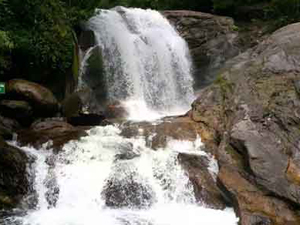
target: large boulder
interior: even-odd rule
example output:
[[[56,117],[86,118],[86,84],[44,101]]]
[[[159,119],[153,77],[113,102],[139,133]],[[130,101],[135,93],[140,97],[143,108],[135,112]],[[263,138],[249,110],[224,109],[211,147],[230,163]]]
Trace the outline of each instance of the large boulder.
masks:
[[[9,98],[28,101],[30,103],[34,110],[35,115],[42,116],[51,116],[58,112],[58,103],[55,97],[50,90],[36,83],[24,80],[18,79],[13,79],[15,80],[10,80],[6,85],[7,95]]]
[[[33,112],[32,108],[29,103],[25,101],[7,100],[3,100],[1,101],[0,102],[0,113],[4,116],[10,118],[15,119],[23,125],[27,126],[30,125],[33,119]]]
[[[52,148],[57,151],[61,150],[64,144],[72,140],[77,140],[81,137],[88,135],[83,129],[77,128],[68,123],[63,121],[60,119],[47,119],[43,121],[39,121],[41,120],[35,122],[31,125],[30,129],[20,130],[18,133],[18,141],[23,145],[31,145],[39,149],[43,144],[48,143],[48,148]]]
[[[252,193],[251,201],[261,196],[259,204],[274,205],[279,204],[278,201],[284,202],[278,209],[273,208],[272,213],[263,210],[257,206],[247,210],[248,220],[242,220],[242,224],[259,224],[260,218],[264,217],[262,224],[284,224],[294,220],[291,216],[283,217],[278,212],[290,209],[296,211],[300,205],[299,165],[300,121],[300,104],[298,83],[300,79],[300,22],[285,27],[277,31],[259,45],[229,61],[222,69],[218,79],[210,86],[204,89],[199,93],[199,97],[193,104],[191,117],[201,128],[200,133],[208,132],[212,138],[203,140],[211,151],[218,156],[220,167],[229,167],[234,171],[230,174],[242,174],[246,186],[253,185],[254,189],[244,190]],[[238,181],[230,182],[222,175],[220,179],[220,185],[226,187],[225,194],[233,199],[237,198],[239,194],[236,186]],[[243,211],[241,204],[235,204],[236,211]],[[244,204],[252,204],[248,199]],[[273,195],[273,198],[266,198]]]
[[[190,11],[163,11],[163,15],[172,23],[180,34],[188,43],[194,65],[194,71],[195,83],[196,89],[210,84],[216,77],[217,71],[222,67],[227,60],[232,58],[242,51],[240,44],[238,33],[236,30],[233,19],[228,17],[218,16],[206,13]]]
[[[17,148],[7,144],[0,138],[0,209],[8,209],[15,208],[21,201],[23,196],[28,193],[30,186],[30,182],[28,179],[27,169],[27,165],[29,165],[31,161],[27,155],[21,150]]]

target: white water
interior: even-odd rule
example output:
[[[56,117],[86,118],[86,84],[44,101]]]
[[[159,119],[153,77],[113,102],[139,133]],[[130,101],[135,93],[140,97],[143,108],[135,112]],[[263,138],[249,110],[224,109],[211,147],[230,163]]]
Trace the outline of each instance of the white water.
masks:
[[[194,97],[193,90],[193,80],[191,74],[191,64],[188,46],[166,19],[158,11],[137,9],[129,9],[122,7],[117,7],[111,10],[99,10],[96,15],[89,20],[89,26],[95,32],[97,45],[101,46],[106,76],[106,85],[108,89],[108,98],[112,101],[123,101],[130,111],[135,113],[130,118],[140,119],[135,115],[140,114],[151,114],[151,120],[165,115],[185,113],[189,108]],[[89,57],[89,49],[83,60],[83,65],[88,66],[86,62]],[[143,104],[129,104],[138,102]]]
[[[31,211],[24,217],[10,218],[6,224],[10,225],[17,221],[24,225],[96,225],[100,224],[113,225],[180,225],[186,224],[191,225],[235,225],[237,220],[232,210],[221,211],[205,208],[203,204],[196,203],[192,186],[187,176],[180,166],[177,157],[179,152],[201,155],[210,159],[211,163],[215,165],[214,159],[201,151],[201,140],[193,142],[170,140],[166,148],[155,151],[146,147],[145,137],[137,137],[129,139],[120,136],[120,129],[115,126],[107,126],[105,127],[96,127],[89,131],[89,136],[65,145],[63,151],[54,157],[55,166],[51,174],[55,179],[60,192],[55,207],[51,207],[47,202],[45,192],[50,187],[46,186],[49,174],[49,167],[45,163],[45,159],[51,154],[43,150],[37,151],[31,148],[25,148],[26,151],[37,156],[35,174],[35,183],[34,187],[39,195],[38,204],[35,210]],[[116,208],[106,206],[107,195],[104,194],[110,182],[120,185],[117,190],[123,190],[125,198],[122,203],[126,202],[127,206]],[[137,206],[132,200],[131,196],[138,200],[144,193],[149,193],[148,199],[141,199],[145,203],[141,206]],[[136,192],[127,191],[135,187],[126,185],[137,185],[142,192]],[[120,155],[129,154],[134,156],[127,159],[117,159]],[[217,170],[214,165],[210,170],[216,174]],[[150,205],[150,207],[142,207]]]
[[[218,172],[217,162],[200,148],[202,144],[200,138],[194,142],[169,140],[166,147],[155,151],[146,146],[146,137],[138,136],[128,139],[120,135],[120,126],[112,126],[96,127],[89,131],[89,136],[66,144],[61,152],[57,156],[45,147],[38,150],[29,147],[23,148],[27,153],[36,157],[34,170],[30,172],[34,179],[33,187],[37,194],[37,204],[33,210],[27,210],[26,215],[13,216],[4,220],[4,225],[141,225],[236,225],[238,221],[233,211],[229,209],[223,211],[206,208],[204,203],[196,202],[192,185],[186,173],[179,164],[178,157],[179,153],[198,155],[209,159],[209,170],[215,179]],[[100,10],[98,15],[90,19],[90,25],[96,33],[98,43],[103,50],[110,99],[123,100],[132,120],[153,120],[162,116],[180,110],[188,109],[193,97],[192,84],[190,73],[190,63],[186,43],[179,36],[168,22],[157,12],[149,10],[119,8],[114,10]],[[84,63],[89,54],[89,50],[85,56]]]

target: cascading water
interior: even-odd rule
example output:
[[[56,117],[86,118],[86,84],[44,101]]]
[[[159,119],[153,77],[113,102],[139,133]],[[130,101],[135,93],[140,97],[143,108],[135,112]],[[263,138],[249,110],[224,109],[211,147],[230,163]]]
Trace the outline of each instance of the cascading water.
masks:
[[[96,15],[90,19],[88,25],[95,33],[97,46],[102,49],[102,55],[105,73],[105,80],[107,88],[107,93],[109,101],[126,101],[125,105],[129,110],[132,117],[136,119],[138,114],[145,114],[145,111],[153,110],[162,114],[181,113],[189,109],[191,103],[194,97],[193,92],[193,80],[191,74],[191,65],[188,46],[166,19],[158,11],[137,9],[129,9],[122,7],[117,7],[111,10],[99,10]],[[84,60],[88,60],[90,51],[89,49]],[[83,65],[89,66],[87,63],[83,62]]]
[[[35,168],[31,173],[34,178],[33,187],[37,196],[34,209],[25,209],[25,214],[9,216],[0,221],[5,225],[97,225],[101,224],[110,225],[180,225],[184,224],[193,225],[237,225],[237,219],[231,209],[221,211],[206,208],[204,203],[196,202],[193,187],[186,173],[180,165],[178,158],[179,153],[190,154],[206,157],[211,163],[209,169],[214,177],[218,168],[215,160],[206,153],[201,150],[201,141],[199,137],[195,142],[185,141],[168,140],[166,146],[155,151],[149,148],[149,137],[144,136],[142,128],[138,130],[141,134],[131,138],[125,138],[121,133],[123,126],[115,124],[103,127],[95,127],[88,132],[88,136],[76,141],[69,142],[57,155],[43,148],[38,150],[28,147],[22,149],[35,157]],[[185,106],[191,103],[193,96],[190,72],[191,65],[188,59],[188,50],[186,45],[167,21],[157,12],[149,10],[119,8],[112,10],[103,10],[90,20],[90,25],[96,33],[98,44],[102,47],[110,98],[124,101],[127,106],[143,107],[136,111],[142,114],[142,118],[149,119],[150,115],[142,110],[149,108],[168,111],[178,105]]]
[[[201,224],[206,225],[233,225],[237,223],[234,213],[230,210],[220,211],[206,208],[195,201],[193,188],[187,176],[179,164],[177,157],[179,153],[201,155],[208,158],[215,166],[214,159],[200,149],[202,143],[199,139],[195,142],[170,140],[166,147],[155,151],[146,147],[146,142],[144,136],[138,136],[134,138],[125,138],[120,135],[121,130],[116,126],[108,126],[104,127],[96,127],[89,131],[89,136],[77,141],[69,142],[59,154],[51,156],[51,166],[46,166],[45,159],[51,155],[42,149],[37,153],[35,149],[26,148],[26,152],[31,152],[37,156],[35,175],[35,188],[38,194],[38,203],[36,209],[32,211],[28,211],[26,216],[9,218],[5,219],[5,225],[19,224],[24,225],[96,225],[100,224],[113,225],[180,225],[184,224],[195,225]],[[59,190],[57,195],[47,196],[48,188],[55,188]],[[211,168],[212,174],[217,168]],[[51,180],[56,180],[51,182],[52,187],[48,187]]]

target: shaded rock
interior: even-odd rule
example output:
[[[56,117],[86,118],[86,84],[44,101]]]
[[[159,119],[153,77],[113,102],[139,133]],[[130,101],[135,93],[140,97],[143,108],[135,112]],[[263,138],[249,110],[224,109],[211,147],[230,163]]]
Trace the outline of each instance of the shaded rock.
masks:
[[[216,175],[209,171],[209,160],[207,157],[180,153],[178,157],[181,164],[187,172],[192,183],[193,184],[196,197],[196,200],[201,203],[205,202],[204,203],[211,208],[219,209],[223,209],[227,206],[225,204],[227,199],[224,199],[222,193],[216,184],[215,177]]]
[[[232,58],[241,52],[241,46],[239,46],[238,32],[234,30],[235,26],[232,18],[213,15],[206,13],[190,11],[163,11],[163,15],[169,20],[170,20],[181,35],[188,43],[191,53],[194,66],[195,85],[197,89],[207,85],[214,81],[219,70],[227,60]]]
[[[34,109],[34,113],[37,115],[42,116],[50,116],[55,114],[58,110],[58,103],[51,91],[44,87],[36,83],[24,80],[16,79],[8,81],[6,86],[7,90],[7,95],[11,97],[14,97],[18,99],[27,101],[31,104]]]
[[[286,223],[295,224],[296,219],[290,212],[297,210],[300,205],[299,171],[298,166],[299,162],[300,124],[300,102],[296,84],[300,77],[300,55],[298,49],[300,49],[300,22],[283,28],[277,31],[256,47],[249,50],[226,63],[216,81],[210,86],[202,90],[199,94],[199,98],[193,103],[191,117],[200,127],[198,131],[211,138],[203,139],[208,150],[216,155],[222,168],[231,168],[236,176],[231,174],[232,179],[240,174],[242,178],[228,183],[230,178],[219,179],[220,186],[226,186],[233,198],[244,203],[235,204],[236,211],[240,211],[243,218],[241,224],[247,224],[261,221],[261,223],[282,224]],[[250,189],[235,190],[240,186],[249,186]],[[259,208],[262,204],[266,209]],[[240,195],[241,192],[247,195]],[[278,208],[274,208],[278,204]]]
[[[18,132],[18,140],[21,144],[26,145],[32,145],[38,148],[44,143],[48,142],[48,148],[53,148],[58,151],[63,145],[71,140],[77,140],[81,137],[88,135],[84,130],[77,128],[63,121],[59,120],[51,119],[53,120],[39,121],[32,124],[30,128],[26,130],[22,130]]]
[[[81,50],[84,51],[85,51],[94,46],[95,46],[95,35],[93,31],[87,28],[87,26],[83,25],[81,28],[80,33],[78,39],[78,44]]]
[[[0,136],[0,210],[3,209],[15,208],[20,202],[24,196],[28,193],[30,186],[30,182],[27,176],[27,165],[30,164],[30,160],[26,154],[21,150],[15,147],[9,145],[4,142]]]
[[[104,113],[100,113],[99,114],[100,110],[96,110],[96,113],[91,112],[91,108],[86,108],[87,104],[86,104],[90,99],[91,92],[87,89],[83,89],[83,90],[76,92],[73,93],[62,102],[62,112],[65,117],[67,117],[67,122],[75,126],[94,126],[99,125],[103,122],[105,118],[103,114]]]
[[[6,100],[2,100],[0,103],[0,113],[5,116],[10,118],[18,120],[19,122],[25,126],[29,126],[32,121],[33,117],[32,119],[33,112],[32,108],[28,103],[24,101]]]
[[[105,118],[103,115],[93,114],[80,114],[77,116],[75,116],[67,118],[67,122],[74,126],[94,126],[101,125]]]
[[[0,115],[0,136],[7,140],[11,140],[13,138],[13,134],[17,132],[21,127],[19,123],[15,120],[8,118],[6,118]]]

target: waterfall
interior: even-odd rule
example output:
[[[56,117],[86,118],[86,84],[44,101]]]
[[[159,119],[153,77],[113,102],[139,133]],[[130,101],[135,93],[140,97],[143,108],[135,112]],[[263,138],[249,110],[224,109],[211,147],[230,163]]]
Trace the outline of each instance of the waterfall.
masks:
[[[149,136],[143,135],[143,128],[138,128],[139,135],[129,138],[123,137],[122,132],[126,125],[115,124],[101,127],[95,127],[88,131],[89,135],[78,140],[67,143],[59,153],[55,154],[47,148],[37,149],[26,147],[21,148],[36,158],[35,165],[30,173],[34,180],[33,185],[36,195],[35,209],[27,209],[25,213],[10,216],[1,221],[5,225],[145,225],[236,225],[238,220],[232,209],[216,210],[207,208],[204,202],[196,201],[193,185],[179,161],[179,154],[190,154],[196,156],[206,157],[212,177],[216,178],[218,168],[216,160],[201,148],[202,144],[200,138],[194,141],[181,141],[168,138],[165,146],[155,151],[148,146],[156,132]],[[102,53],[105,72],[105,80],[110,100],[122,100],[133,118],[147,119],[163,113],[169,113],[178,108],[188,108],[193,98],[191,67],[187,45],[165,18],[155,11],[149,10],[118,8],[110,10],[99,10],[95,16],[90,19],[89,25],[96,33],[97,45],[87,51],[82,64],[82,72],[89,66],[87,62],[93,51],[100,46]],[[88,85],[83,74],[81,80],[81,85]],[[148,124],[154,126],[162,122],[159,120]]]
[[[123,101],[130,112],[135,113],[132,117],[136,119],[136,115],[143,114],[147,109],[158,112],[165,115],[172,113],[182,113],[188,110],[194,97],[193,90],[193,80],[191,74],[191,63],[188,46],[166,19],[159,12],[151,10],[134,9],[130,9],[122,7],[117,7],[110,10],[98,10],[95,16],[89,20],[88,25],[95,33],[97,46],[101,49],[105,76],[106,90],[109,101]],[[90,66],[86,62],[90,55],[91,49],[89,49],[83,60],[83,65]]]
[[[96,127],[90,130],[88,136],[78,141],[73,141],[65,145],[63,150],[57,155],[52,155],[51,166],[45,166],[45,159],[51,155],[44,150],[38,152],[31,148],[25,148],[26,151],[37,156],[35,171],[36,176],[34,188],[38,194],[38,203],[35,210],[27,212],[27,215],[18,217],[8,218],[4,225],[94,225],[100,224],[113,225],[180,225],[184,224],[195,225],[235,225],[237,220],[232,210],[221,211],[205,208],[204,204],[196,203],[192,184],[178,162],[178,153],[200,155],[206,157],[215,166],[214,159],[201,150],[201,143],[200,138],[194,142],[170,140],[165,148],[161,148],[156,151],[148,148],[144,137],[125,138],[120,135],[121,131],[117,126],[110,125],[105,127]],[[46,191],[55,187],[59,190],[57,195],[52,195],[52,202],[47,198]],[[216,172],[215,168],[211,168],[212,173]],[[54,179],[56,182],[48,182]]]

